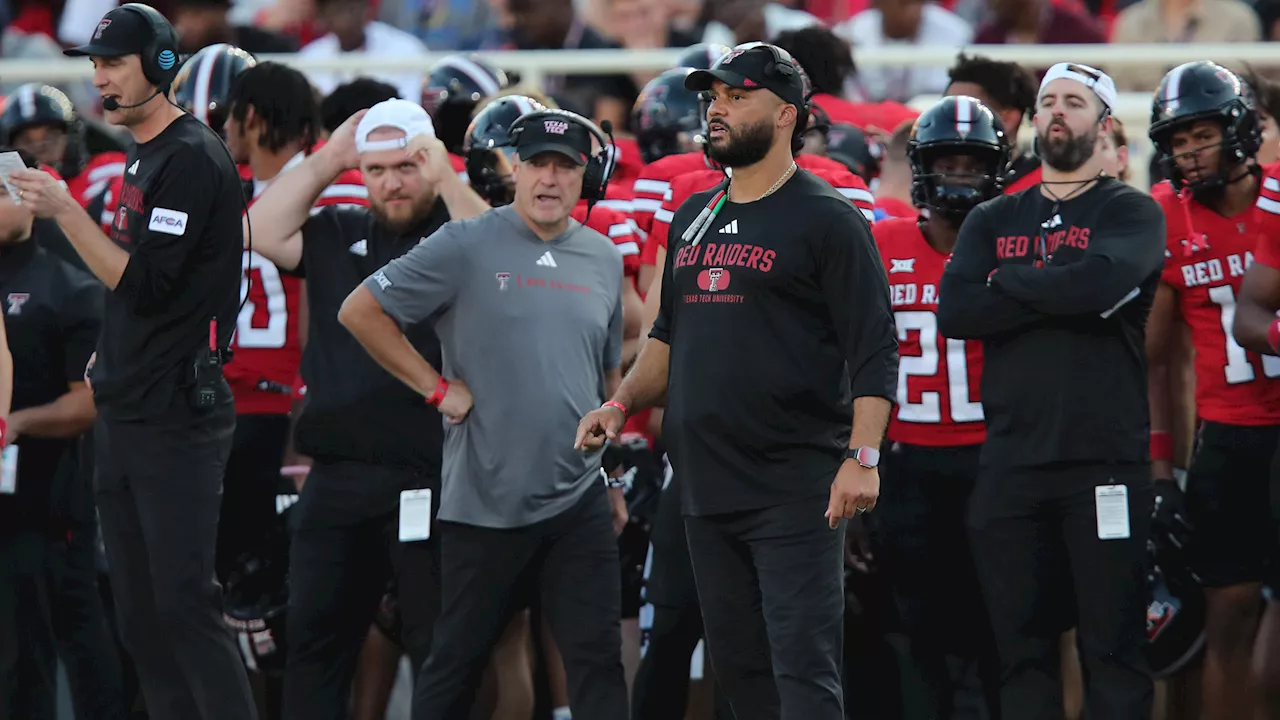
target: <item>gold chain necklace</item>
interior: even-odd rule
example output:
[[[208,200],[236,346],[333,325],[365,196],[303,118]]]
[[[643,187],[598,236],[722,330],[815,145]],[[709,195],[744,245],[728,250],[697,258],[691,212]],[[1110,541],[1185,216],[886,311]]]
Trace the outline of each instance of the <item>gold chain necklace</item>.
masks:
[[[775,192],[790,178],[797,168],[797,164],[793,161],[786,171],[775,182],[772,186],[756,199],[748,202],[756,202],[765,198],[771,195]]]

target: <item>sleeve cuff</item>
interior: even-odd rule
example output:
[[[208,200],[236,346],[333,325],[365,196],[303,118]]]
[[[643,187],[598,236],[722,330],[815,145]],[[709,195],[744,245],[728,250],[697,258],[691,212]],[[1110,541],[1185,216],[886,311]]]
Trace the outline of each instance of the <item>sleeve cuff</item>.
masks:
[[[132,304],[136,303],[143,280],[146,274],[145,261],[135,254],[130,256],[123,271],[112,292]]]

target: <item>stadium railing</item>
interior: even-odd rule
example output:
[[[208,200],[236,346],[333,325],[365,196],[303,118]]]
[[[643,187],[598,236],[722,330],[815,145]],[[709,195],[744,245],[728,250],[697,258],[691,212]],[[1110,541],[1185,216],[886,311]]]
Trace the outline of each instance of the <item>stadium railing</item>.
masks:
[[[1046,67],[1058,61],[1073,61],[1109,68],[1121,66],[1169,67],[1195,59],[1211,59],[1229,65],[1245,62],[1258,67],[1280,66],[1280,43],[1208,43],[1200,44],[1109,44],[914,46],[856,48],[854,57],[860,67],[897,66],[949,66],[959,52],[1015,61],[1030,67]],[[547,75],[592,75],[666,69],[674,64],[680,50],[553,50],[549,51],[493,51],[476,53],[492,64],[519,72],[523,86],[539,87]],[[424,56],[395,58],[354,56],[305,58],[294,55],[265,56],[261,59],[281,61],[305,71],[329,71],[351,76],[372,72],[420,72],[447,53],[431,53]],[[91,78],[92,66],[80,59],[46,59],[34,60],[0,59],[0,79],[5,83],[41,81],[54,83]],[[1151,145],[1145,139],[1150,113],[1151,92],[1122,92],[1115,115],[1124,121],[1129,136],[1135,185],[1144,183]],[[928,103],[932,98],[916,98],[911,104],[918,106]]]

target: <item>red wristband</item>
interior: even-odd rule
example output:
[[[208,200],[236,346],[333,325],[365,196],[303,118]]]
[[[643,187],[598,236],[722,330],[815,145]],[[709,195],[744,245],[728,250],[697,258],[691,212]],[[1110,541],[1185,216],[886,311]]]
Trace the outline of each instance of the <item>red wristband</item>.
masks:
[[[0,418],[0,448],[7,446],[7,420],[4,418]]]
[[[445,398],[449,387],[449,381],[443,376],[441,376],[434,392],[427,400],[427,403],[437,408]]]
[[[1150,433],[1150,453],[1153,461],[1170,461],[1173,459],[1174,451],[1171,433],[1164,431],[1154,431]]]
[[[1280,354],[1280,316],[1269,325],[1267,335],[1268,343],[1272,350]]]
[[[601,408],[609,407],[617,409],[622,413],[625,419],[629,417],[629,415],[626,407],[617,401],[610,400],[602,404]]]
[[[988,275],[986,279],[986,284],[989,288],[991,286],[994,275],[998,272],[998,268],[992,270]]]

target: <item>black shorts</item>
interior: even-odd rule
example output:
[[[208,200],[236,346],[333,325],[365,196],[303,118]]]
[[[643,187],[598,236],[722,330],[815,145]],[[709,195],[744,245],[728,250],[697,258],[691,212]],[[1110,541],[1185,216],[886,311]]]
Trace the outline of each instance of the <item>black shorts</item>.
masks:
[[[948,650],[963,655],[976,651],[987,638],[987,617],[971,554],[966,527],[967,506],[977,478],[981,446],[927,447],[894,443],[881,462],[881,494],[874,514],[876,521],[877,562],[891,587],[903,631],[909,635],[931,638]]]
[[[1195,529],[1188,547],[1188,562],[1205,587],[1222,587],[1266,580],[1277,541],[1273,517],[1270,488],[1280,426],[1248,427],[1205,422],[1199,432],[1195,455],[1188,476],[1185,496],[1187,514]]]

